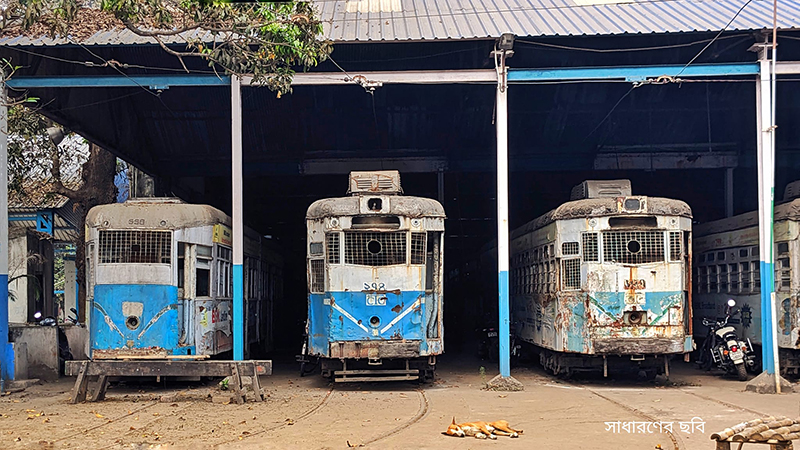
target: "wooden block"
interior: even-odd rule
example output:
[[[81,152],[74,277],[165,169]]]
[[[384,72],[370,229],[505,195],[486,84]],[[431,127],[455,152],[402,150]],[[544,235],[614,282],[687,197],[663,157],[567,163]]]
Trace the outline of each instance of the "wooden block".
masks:
[[[71,403],[75,404],[76,403],[85,401],[87,392],[89,379],[87,375],[88,369],[89,361],[83,361],[80,367],[76,381],[75,385],[74,385],[71,399]]]

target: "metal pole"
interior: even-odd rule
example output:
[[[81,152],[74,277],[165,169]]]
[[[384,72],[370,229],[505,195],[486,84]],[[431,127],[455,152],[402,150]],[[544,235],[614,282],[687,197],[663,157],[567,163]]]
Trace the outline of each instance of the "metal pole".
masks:
[[[508,204],[508,151],[507,70],[505,63],[506,52],[501,50],[498,56],[500,62],[496,94],[497,164],[497,199],[498,221],[498,269],[499,303],[498,307],[499,321],[499,356],[500,376],[506,378],[510,376],[510,346],[509,293],[509,243]]]
[[[732,217],[734,209],[734,196],[733,192],[734,186],[734,181],[733,177],[734,173],[734,168],[730,167],[725,169],[725,217]]]
[[[773,0],[772,60],[770,77],[771,83],[771,103],[770,138],[771,142],[770,149],[771,153],[769,169],[771,173],[769,215],[770,219],[774,221],[774,182],[776,142],[775,137],[777,125],[776,118],[776,84],[777,76],[776,71],[777,49],[777,0]],[[776,388],[776,393],[781,393],[781,382],[779,364],[777,333],[777,308],[773,282],[774,274],[773,268],[771,266],[769,276],[770,279],[772,339],[773,345],[773,358],[774,368],[773,370]],[[770,234],[769,261],[771,265],[774,264],[773,256],[774,244],[774,229],[771,222],[769,229]]]
[[[243,211],[242,162],[242,124],[241,89],[239,77],[232,75],[231,79],[232,169],[233,251],[233,360],[241,361],[244,357],[244,335],[243,278]]]
[[[8,121],[6,101],[6,91],[4,82],[0,82],[0,392],[4,391],[6,381],[14,379],[13,368],[14,353],[8,341],[9,332],[8,293],[8,259],[9,255],[8,238],[8,209],[7,182],[8,178],[7,155],[8,133]]]
[[[767,48],[762,48],[761,53],[759,83],[760,99],[758,112],[760,137],[758,150],[759,216],[760,269],[761,279],[760,284],[761,306],[762,341],[762,368],[769,374],[775,374],[777,362],[775,356],[776,351],[773,328],[775,324],[773,320],[773,307],[772,294],[774,286],[772,253],[773,247],[773,203],[774,181],[774,166],[771,134],[773,129],[772,124],[770,69],[769,61],[766,56]]]

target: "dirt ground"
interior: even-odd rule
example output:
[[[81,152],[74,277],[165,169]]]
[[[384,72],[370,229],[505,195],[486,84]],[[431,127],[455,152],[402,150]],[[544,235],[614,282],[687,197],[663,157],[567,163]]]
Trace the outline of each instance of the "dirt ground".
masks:
[[[740,422],[765,415],[800,416],[800,394],[764,395],[744,392],[745,383],[695,370],[690,364],[674,362],[670,381],[647,382],[628,377],[614,378],[587,377],[566,381],[551,377],[534,364],[512,370],[512,375],[524,384],[525,391],[504,393],[481,390],[483,383],[497,373],[497,368],[474,358],[449,355],[440,359],[437,381],[429,386],[409,383],[330,385],[317,375],[299,378],[295,364],[276,364],[274,375],[260,379],[267,396],[266,403],[224,404],[212,402],[212,396],[220,395],[217,384],[182,382],[112,385],[104,402],[71,405],[67,402],[73,379],[33,386],[22,392],[0,396],[0,449],[146,449],[151,448],[186,449],[344,449],[348,446],[381,449],[649,449],[714,449],[710,434]],[[518,439],[502,437],[495,441],[448,437],[442,434],[454,416],[457,421],[506,420],[525,433]],[[672,433],[662,433],[651,425],[645,432],[607,431],[606,422],[672,422]],[[682,430],[681,423],[696,417],[705,425]]]

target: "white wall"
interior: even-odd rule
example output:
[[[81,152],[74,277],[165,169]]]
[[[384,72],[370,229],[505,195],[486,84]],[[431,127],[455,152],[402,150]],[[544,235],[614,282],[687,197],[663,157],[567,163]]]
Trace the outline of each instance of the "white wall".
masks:
[[[24,231],[20,236],[10,230],[9,243],[9,279],[27,273],[27,237]],[[28,315],[28,300],[27,296],[28,288],[28,282],[27,278],[21,278],[9,284],[8,289],[16,294],[16,301],[9,301],[9,323],[26,323]]]

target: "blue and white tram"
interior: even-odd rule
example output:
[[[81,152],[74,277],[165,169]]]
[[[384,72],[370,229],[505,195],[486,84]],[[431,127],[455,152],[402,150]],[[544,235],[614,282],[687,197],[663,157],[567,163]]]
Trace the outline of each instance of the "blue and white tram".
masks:
[[[307,356],[319,358],[323,375],[338,382],[372,380],[433,379],[436,356],[443,353],[443,236],[445,215],[442,205],[433,199],[403,196],[398,171],[351,172],[348,197],[322,199],[313,203],[307,210],[308,291]]]
[[[695,227],[694,251],[696,256],[694,269],[695,293],[694,301],[695,317],[695,329],[704,333],[708,329],[700,323],[703,317],[714,318],[724,317],[728,299],[734,299],[741,314],[730,319],[729,323],[735,327],[740,336],[748,338],[756,348],[760,349],[762,341],[760,285],[761,280],[759,250],[758,211],[753,211],[739,215],[703,224]],[[795,181],[786,187],[783,201],[774,207],[774,283],[777,318],[777,339],[781,372],[785,374],[800,375],[800,238],[800,181]]]
[[[690,328],[690,285],[691,211],[688,205],[679,200],[631,195],[630,181],[626,180],[585,181],[573,189],[570,201],[513,231],[511,237],[511,296],[514,327],[518,338],[539,348],[540,360],[545,368],[556,374],[587,370],[628,369],[643,371],[649,376],[668,371],[669,357],[693,351],[693,343]]]
[[[88,319],[90,334],[88,355],[94,359],[144,355],[215,355],[232,350],[232,256],[230,218],[212,206],[187,204],[171,198],[131,199],[124,203],[103,205],[92,208],[87,215],[86,255]],[[273,304],[282,296],[282,258],[272,243],[247,228],[245,232],[244,286],[246,351],[269,351],[272,344],[271,325]]]

